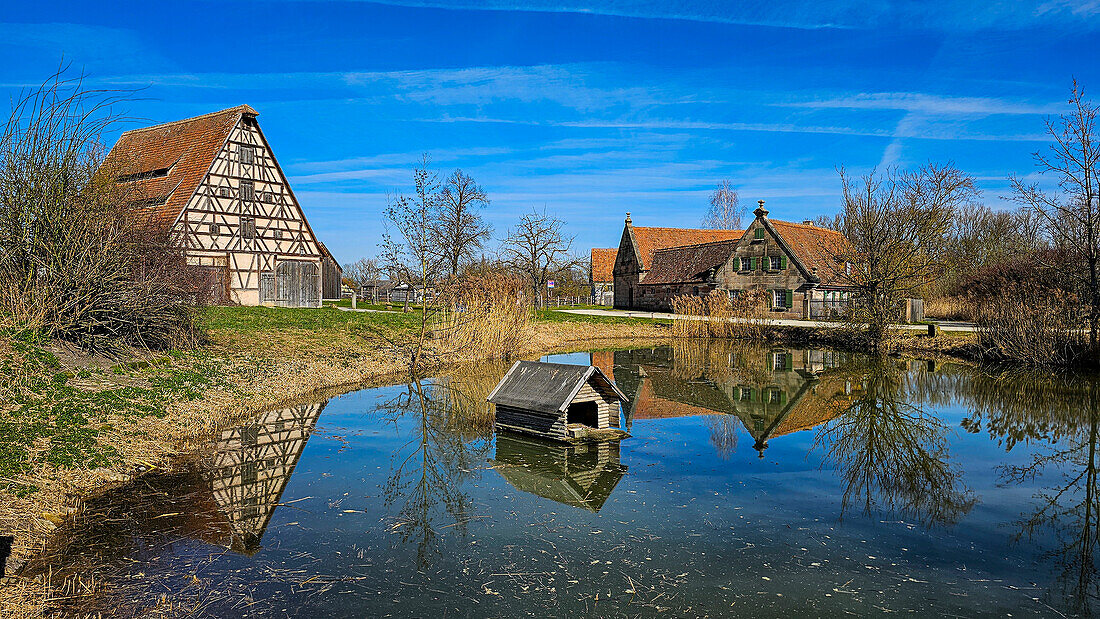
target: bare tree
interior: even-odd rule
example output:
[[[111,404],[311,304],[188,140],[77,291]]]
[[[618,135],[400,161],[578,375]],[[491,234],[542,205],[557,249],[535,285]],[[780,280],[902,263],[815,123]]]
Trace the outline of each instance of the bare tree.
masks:
[[[382,265],[394,279],[409,286],[405,297],[405,311],[409,311],[409,295],[436,282],[442,272],[443,262],[436,247],[433,227],[439,216],[440,193],[438,175],[430,169],[430,158],[425,154],[414,172],[414,193],[410,195],[398,194],[391,196],[385,214],[387,229],[380,244]],[[420,322],[418,330],[411,340],[389,340],[399,351],[408,357],[410,374],[417,377],[425,366],[425,347],[429,334],[429,322],[437,309],[431,307],[426,293],[420,305]]]
[[[742,226],[741,222],[746,209],[740,205],[738,192],[729,180],[722,180],[710,195],[708,210],[701,223],[702,227],[711,229],[734,230],[740,230]]]
[[[445,260],[451,276],[456,276],[462,264],[472,260],[476,253],[491,236],[492,228],[477,211],[488,205],[490,201],[482,187],[476,184],[473,178],[456,169],[446,180],[442,188],[440,196],[439,218],[433,227],[433,232],[437,238],[437,248],[439,253]]]
[[[900,319],[900,304],[905,297],[916,295],[940,275],[944,240],[957,208],[979,195],[972,178],[951,165],[929,164],[913,172],[892,171],[882,174],[873,171],[859,179],[853,179],[840,169],[844,200],[840,229],[847,242],[831,241],[832,246],[823,248],[832,258],[830,265],[833,280],[852,288],[856,297],[853,320],[865,325],[871,346],[878,351],[884,350],[888,327]]]
[[[366,288],[370,288],[371,292],[371,300],[372,304],[377,303],[377,285],[382,273],[382,269],[377,258],[363,258],[353,263],[343,265],[343,272],[345,276],[355,282],[360,289]]]
[[[1041,174],[1052,174],[1057,178],[1059,191],[1042,190],[1037,183],[1028,183],[1015,176],[1011,180],[1015,193],[1014,198],[1037,214],[1044,229],[1056,246],[1071,257],[1059,266],[1073,275],[1082,289],[1082,296],[1089,306],[1089,348],[1094,360],[1100,352],[1097,345],[1100,328],[1100,147],[1094,130],[1099,107],[1084,98],[1084,89],[1074,80],[1070,100],[1071,113],[1046,121],[1047,131],[1053,139],[1048,152],[1034,152],[1034,158]]]
[[[548,214],[545,209],[541,212],[532,208],[532,211],[524,215],[516,226],[510,230],[501,248],[502,259],[512,269],[525,277],[530,285],[534,298],[541,300],[551,273],[556,270],[569,267],[571,262],[570,252],[574,238],[565,235],[562,230],[565,222]]]

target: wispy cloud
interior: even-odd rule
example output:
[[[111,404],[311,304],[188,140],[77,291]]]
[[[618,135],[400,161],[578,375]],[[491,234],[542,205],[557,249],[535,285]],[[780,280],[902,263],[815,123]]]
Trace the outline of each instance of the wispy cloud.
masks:
[[[683,20],[714,23],[805,29],[879,29],[972,31],[991,28],[1020,29],[1043,25],[1066,25],[1076,28],[1096,29],[1100,6],[1098,0],[1055,0],[1051,1],[1019,0],[1009,3],[992,4],[979,0],[968,0],[930,5],[920,2],[887,2],[864,0],[842,3],[821,2],[817,0],[774,0],[767,2],[740,2],[736,0],[701,2],[694,0],[599,0],[590,2],[549,0],[476,0],[380,0],[392,5],[472,10],[519,11],[590,14],[650,19]]]
[[[936,95],[924,93],[894,93],[864,93],[807,101],[781,102],[775,104],[781,106],[821,109],[886,110],[895,110],[944,115],[988,115],[1001,114],[1024,115],[1057,113],[1065,109],[1064,103],[1035,103],[997,98]]]

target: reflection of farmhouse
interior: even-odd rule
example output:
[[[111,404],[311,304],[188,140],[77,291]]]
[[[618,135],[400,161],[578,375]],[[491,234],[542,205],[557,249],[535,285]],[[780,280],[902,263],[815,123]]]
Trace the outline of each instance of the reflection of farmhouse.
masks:
[[[209,480],[217,508],[230,524],[231,538],[220,543],[237,551],[251,554],[257,550],[264,532],[312,432],[325,403],[316,403],[268,412],[253,422],[222,432],[217,440],[213,463],[205,475]]]
[[[830,402],[851,392],[852,384],[837,368],[841,360],[838,353],[829,351],[781,349],[751,349],[737,355],[751,355],[755,371],[745,370],[748,359],[724,357],[729,362],[721,367],[678,360],[669,346],[645,350],[592,352],[592,363],[613,379],[632,399],[624,409],[628,429],[635,421],[691,416],[725,414],[737,417],[754,441],[754,448],[762,452],[770,439],[814,427],[832,418],[839,410]]]
[[[105,161],[103,168],[116,176],[120,186],[131,192],[134,205],[178,234],[190,263],[204,267],[210,278],[211,293],[216,302],[233,302],[245,305],[318,306],[322,298],[339,298],[340,269],[326,248],[318,241],[256,120],[258,113],[248,105],[123,133]]]
[[[770,310],[788,317],[823,317],[841,310],[847,305],[849,292],[836,275],[845,267],[833,261],[832,256],[847,249],[846,241],[838,232],[805,223],[799,224],[769,219],[762,204],[745,231],[634,227],[628,213],[613,267],[614,306],[626,309],[668,310],[672,298],[682,295],[706,295],[717,289],[735,297],[749,290],[764,290]]]
[[[567,441],[590,438],[622,438],[624,433],[619,430],[620,403],[628,399],[597,367],[517,360],[486,399],[495,406],[495,423],[498,429],[524,433],[555,440]]]
[[[499,434],[496,443],[495,469],[516,489],[561,503],[595,512],[600,510],[627,469],[620,461],[620,441],[607,441],[592,443],[566,444],[511,434]]]

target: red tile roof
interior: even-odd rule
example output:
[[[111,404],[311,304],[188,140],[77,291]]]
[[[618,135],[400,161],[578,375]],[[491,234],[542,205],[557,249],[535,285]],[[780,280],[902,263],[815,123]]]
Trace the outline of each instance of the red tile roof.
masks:
[[[733,253],[738,240],[724,240],[707,243],[661,249],[654,252],[649,272],[641,283],[642,285],[661,284],[672,284],[704,282],[708,271],[713,268],[719,267],[727,261]]]
[[[643,269],[649,269],[652,262],[652,256],[658,250],[673,247],[677,247],[729,240],[736,240],[741,238],[743,231],[729,230],[689,229],[652,227],[632,227],[636,244],[636,248],[641,259]]]
[[[593,282],[613,282],[613,270],[618,248],[593,248],[591,251],[591,277]]]
[[[166,176],[130,181],[125,184],[135,190],[134,199],[152,201],[149,212],[155,219],[170,223],[178,217],[212,165],[214,159],[225,143],[232,129],[242,116],[257,116],[256,110],[246,105],[236,107],[196,117],[126,132],[121,136],[104,161],[103,168],[116,177],[168,169]]]
[[[839,266],[830,257],[843,252],[850,246],[844,236],[837,231],[817,226],[768,219],[768,221],[786,244],[794,255],[812,275],[817,268],[816,274],[824,284],[834,280]]]

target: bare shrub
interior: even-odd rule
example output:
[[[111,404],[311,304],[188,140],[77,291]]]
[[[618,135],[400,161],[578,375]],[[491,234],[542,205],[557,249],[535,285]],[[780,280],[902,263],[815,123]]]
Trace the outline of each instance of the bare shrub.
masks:
[[[1088,352],[1088,331],[1081,329],[1084,320],[1080,315],[1080,305],[1053,298],[1033,298],[1007,297],[995,300],[981,307],[977,317],[979,343],[989,357],[1036,365],[1071,365]]]
[[[767,290],[747,290],[733,300],[726,291],[716,290],[705,296],[683,295],[673,298],[671,302],[673,312],[678,316],[673,321],[672,330],[675,337],[702,337],[764,339],[772,332],[766,306]]]
[[[80,80],[67,81],[60,74],[16,101],[0,136],[0,291],[0,321],[96,349],[107,349],[123,344],[160,348],[194,345],[199,335],[195,308],[203,302],[201,273],[188,265],[166,229],[142,215],[115,182],[115,176],[99,167],[102,160],[101,134],[118,119],[110,110],[116,99],[104,93],[82,90]]]
[[[501,273],[491,273],[463,278],[455,283],[447,296],[447,308],[443,314],[439,330],[443,335],[444,347],[455,352],[476,351],[478,355],[493,359],[509,359],[524,346],[532,314],[530,298],[526,293],[526,283],[519,277]]]

